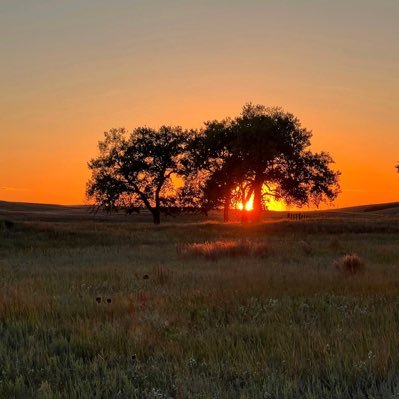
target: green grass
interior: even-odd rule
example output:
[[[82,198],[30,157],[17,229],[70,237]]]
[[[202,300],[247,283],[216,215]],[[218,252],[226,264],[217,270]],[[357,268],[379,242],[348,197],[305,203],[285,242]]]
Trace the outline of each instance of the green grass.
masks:
[[[250,225],[210,223],[169,223],[156,227],[149,224],[74,222],[18,222],[10,228],[0,225],[0,398],[91,398],[384,398],[399,397],[399,227],[396,219],[336,219],[278,222]],[[205,258],[179,255],[179,246],[192,243],[223,241],[238,242],[243,239],[267,245],[268,251],[263,257],[249,253],[244,256]],[[352,276],[337,271],[333,264],[347,253],[357,253],[365,264],[365,273]]]

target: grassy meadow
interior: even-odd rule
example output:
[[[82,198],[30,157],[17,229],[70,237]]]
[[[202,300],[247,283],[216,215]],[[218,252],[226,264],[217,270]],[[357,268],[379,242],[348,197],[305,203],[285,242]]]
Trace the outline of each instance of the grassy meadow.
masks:
[[[342,398],[399,398],[399,213],[377,208],[368,212],[361,210],[345,213],[315,213],[307,219],[297,221],[287,220],[284,214],[256,225],[197,220],[183,217],[155,226],[145,219],[129,220],[68,217],[55,210],[51,217],[41,218],[12,210],[5,216],[14,222],[0,222],[0,398]],[[337,270],[336,265],[345,254],[357,254],[364,266],[364,272],[353,274]]]

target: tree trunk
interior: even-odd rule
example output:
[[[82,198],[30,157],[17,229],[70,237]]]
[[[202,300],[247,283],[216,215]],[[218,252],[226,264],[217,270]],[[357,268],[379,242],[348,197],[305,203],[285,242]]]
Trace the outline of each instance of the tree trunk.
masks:
[[[224,206],[224,213],[223,211],[224,218],[224,222],[228,222],[229,220],[229,213],[230,203],[231,201],[230,196],[226,196],[228,197],[225,197]]]
[[[158,186],[158,187],[155,194],[155,206],[152,211],[153,219],[153,221],[155,225],[159,225],[161,221],[160,202],[160,200],[159,195],[161,186]]]
[[[153,220],[154,224],[159,225],[161,221],[161,214],[159,208],[153,208],[152,211]]]
[[[263,182],[261,181],[255,181],[254,186],[254,194],[253,215],[253,220],[258,222],[261,218],[263,206],[262,202],[262,190]]]

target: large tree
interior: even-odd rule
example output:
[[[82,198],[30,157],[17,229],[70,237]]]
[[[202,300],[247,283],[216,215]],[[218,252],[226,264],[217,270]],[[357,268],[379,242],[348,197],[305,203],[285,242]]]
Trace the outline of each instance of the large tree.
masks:
[[[205,197],[212,199],[212,203],[217,206],[219,201],[224,200],[225,206],[234,193],[241,193],[241,200],[244,204],[250,196],[254,196],[254,219],[259,218],[269,196],[299,206],[312,203],[317,205],[322,201],[332,201],[339,192],[338,178],[340,174],[331,169],[332,158],[326,152],[314,153],[309,150],[312,133],[302,127],[299,120],[293,115],[278,108],[267,108],[261,105],[246,104],[239,116],[231,120],[227,120],[222,123],[213,122],[213,126],[218,126],[218,129],[209,129],[209,124],[204,130],[204,153],[215,151],[214,143],[225,152],[217,151],[212,169],[206,164],[210,172],[205,186],[208,190]]]
[[[174,207],[178,191],[172,179],[183,175],[184,169],[184,160],[190,133],[179,127],[162,126],[159,130],[143,127],[133,130],[129,135],[125,129],[113,129],[105,133],[105,139],[99,142],[99,156],[91,160],[88,165],[92,172],[92,176],[87,185],[87,195],[97,206],[110,211],[120,209],[139,212],[140,208],[147,208],[151,213],[155,224],[159,224],[161,219],[161,211],[166,211]]]
[[[259,218],[265,202],[264,198],[271,195],[288,203],[302,206],[310,203],[318,206],[321,201],[333,201],[339,192],[338,178],[340,173],[332,170],[329,165],[334,162],[327,152],[315,153],[310,151],[312,132],[302,127],[300,121],[293,114],[285,112],[280,108],[267,108],[261,105],[246,104],[240,116],[235,119],[233,128],[236,132],[241,159],[246,169],[246,179],[250,181],[254,197],[254,215]]]
[[[206,213],[208,210],[223,207],[224,211],[224,221],[229,221],[229,209],[235,188],[241,181],[242,177],[241,162],[235,157],[237,153],[233,147],[236,143],[232,136],[231,119],[225,119],[221,121],[211,121],[205,122],[203,129],[197,132],[196,136],[190,143],[189,148],[190,156],[186,171],[187,175],[186,184],[182,192],[190,192],[195,195],[185,198],[198,206]]]

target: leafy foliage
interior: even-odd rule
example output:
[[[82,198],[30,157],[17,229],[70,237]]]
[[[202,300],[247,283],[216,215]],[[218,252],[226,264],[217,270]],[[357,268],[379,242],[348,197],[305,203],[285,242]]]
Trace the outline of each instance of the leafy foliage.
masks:
[[[100,155],[88,163],[92,173],[92,177],[87,186],[87,195],[95,200],[97,205],[110,211],[122,208],[129,212],[139,212],[140,208],[145,207],[151,212],[155,223],[160,223],[160,210],[168,211],[176,199],[177,192],[175,186],[172,182],[172,178],[182,175],[184,170],[183,161],[185,156],[189,133],[178,127],[162,126],[158,131],[147,127],[136,128],[129,136],[125,129],[113,129],[105,133],[105,139],[99,143]]]
[[[161,210],[170,213],[184,210],[207,212],[212,209],[223,208],[225,222],[229,218],[228,213],[232,203],[247,203],[252,196],[254,200],[254,217],[259,217],[270,197],[300,206],[334,200],[339,192],[338,178],[340,173],[332,170],[330,166],[334,161],[327,152],[314,153],[309,150],[312,133],[301,126],[300,121],[292,114],[284,112],[281,108],[269,108],[248,103],[244,106],[240,115],[233,119],[229,118],[205,122],[203,130],[197,131],[186,131],[179,127],[163,126],[158,130],[145,127],[137,128],[129,136],[125,129],[113,129],[105,133],[105,140],[99,143],[100,155],[88,163],[93,175],[87,186],[87,194],[97,205],[110,211],[123,208],[128,212],[139,212],[144,206],[152,213],[154,223],[159,224]]]
[[[313,153],[309,150],[312,133],[301,126],[300,122],[294,115],[285,112],[280,108],[267,108],[261,105],[246,104],[240,115],[234,119],[227,119],[220,122],[214,121],[206,123],[201,138],[197,143],[200,149],[193,158],[197,163],[197,168],[201,170],[206,169],[208,173],[204,188],[206,204],[209,208],[222,206],[229,208],[233,195],[239,196],[236,200],[245,203],[254,194],[255,211],[259,214],[264,207],[268,196],[299,206],[311,203],[318,205],[322,201],[333,201],[339,192],[338,178],[340,173],[332,170],[329,165],[334,162],[327,152]]]

